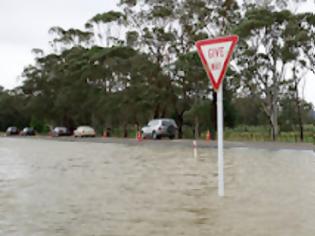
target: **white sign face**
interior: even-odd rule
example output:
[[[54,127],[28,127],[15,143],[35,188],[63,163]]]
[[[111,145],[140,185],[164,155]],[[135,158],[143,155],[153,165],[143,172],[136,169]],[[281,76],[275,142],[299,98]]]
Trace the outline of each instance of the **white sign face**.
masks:
[[[200,46],[202,51],[209,69],[211,71],[213,78],[216,83],[218,83],[222,72],[224,67],[224,64],[228,56],[232,43],[232,41],[227,41],[229,42],[225,42],[214,44]]]

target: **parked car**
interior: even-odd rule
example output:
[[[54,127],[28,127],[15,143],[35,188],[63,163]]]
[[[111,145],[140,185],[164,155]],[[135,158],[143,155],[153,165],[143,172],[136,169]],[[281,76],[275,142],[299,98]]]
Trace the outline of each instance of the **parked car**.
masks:
[[[71,133],[69,129],[65,127],[55,127],[52,131],[52,136],[56,137],[61,136],[67,136],[71,135]]]
[[[8,136],[13,135],[18,135],[19,133],[19,131],[17,127],[8,127],[6,131],[6,135]]]
[[[148,138],[159,139],[163,137],[167,137],[171,139],[175,138],[177,134],[177,127],[176,122],[172,119],[154,119],[149,122],[147,126],[146,126],[141,129],[142,137],[144,138]]]
[[[74,137],[94,137],[96,136],[96,132],[95,131],[92,127],[86,126],[79,126],[74,132]]]
[[[31,127],[25,127],[20,133],[20,135],[25,136],[31,136],[35,135],[35,130]]]

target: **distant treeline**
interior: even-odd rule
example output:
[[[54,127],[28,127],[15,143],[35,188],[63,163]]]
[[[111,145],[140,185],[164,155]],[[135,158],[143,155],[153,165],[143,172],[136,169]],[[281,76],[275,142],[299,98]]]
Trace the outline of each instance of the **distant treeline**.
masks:
[[[168,117],[175,119],[179,127],[179,137],[189,130],[197,136],[202,132],[209,129],[214,133],[216,125],[216,93],[212,88],[197,55],[194,44],[197,40],[222,35],[237,34],[241,37],[224,82],[224,126],[232,128],[240,125],[259,126],[269,126],[271,138],[276,139],[280,131],[298,131],[300,140],[304,138],[304,125],[314,123],[313,107],[301,98],[301,84],[307,74],[314,76],[315,60],[315,15],[311,13],[296,14],[286,9],[286,3],[291,1],[277,1],[273,3],[238,5],[238,1],[232,0],[221,1],[191,0],[178,1],[174,0],[162,1],[120,0],[120,12],[111,11],[96,15],[86,23],[84,30],[53,27],[48,31],[54,36],[51,42],[52,52],[47,54],[39,49],[33,49],[35,63],[26,67],[22,74],[24,84],[12,90],[0,89],[0,129],[4,130],[9,126],[32,126],[40,132],[48,131],[48,127],[63,126],[74,128],[79,125],[91,125],[100,132],[107,128],[129,130],[143,125],[153,118]]]

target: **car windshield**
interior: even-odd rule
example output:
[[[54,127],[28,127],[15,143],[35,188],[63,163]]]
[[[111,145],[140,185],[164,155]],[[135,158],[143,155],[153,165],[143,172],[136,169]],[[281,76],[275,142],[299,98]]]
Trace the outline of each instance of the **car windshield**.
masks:
[[[56,127],[54,130],[58,132],[58,131],[62,131],[65,132],[66,130],[66,128],[64,127]]]
[[[92,130],[94,129],[88,126],[82,126],[77,129],[79,130]]]

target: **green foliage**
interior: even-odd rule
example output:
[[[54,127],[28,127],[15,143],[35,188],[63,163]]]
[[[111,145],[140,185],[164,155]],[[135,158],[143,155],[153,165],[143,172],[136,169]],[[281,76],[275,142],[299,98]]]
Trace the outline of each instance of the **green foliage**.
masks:
[[[0,113],[0,131],[4,131],[10,126],[15,126],[21,129],[22,128],[28,125],[30,118],[27,113],[26,107],[25,106],[26,102],[26,98],[22,95],[16,94],[15,95],[13,91],[10,91],[12,92],[6,91],[0,88],[0,108],[1,106]]]
[[[204,100],[194,105],[193,105],[190,110],[186,112],[184,117],[186,125],[192,127],[194,126],[195,119],[197,116],[200,125],[199,126],[199,131],[202,132],[209,130],[211,128],[215,128],[211,122],[211,113],[213,112],[211,108],[212,108],[210,100]]]
[[[172,14],[172,9],[169,7],[162,6],[156,5],[158,6],[154,6],[152,11],[151,13],[153,18],[157,18],[160,17],[158,18],[170,17]]]
[[[236,121],[235,123],[239,125],[248,125],[252,126],[257,125],[262,125],[267,123],[267,118],[260,106],[260,99],[258,99],[252,96],[248,96],[250,97],[236,98],[233,100],[232,105],[236,111],[235,110],[236,117]]]
[[[126,38],[127,46],[131,47],[135,47],[137,43],[139,37],[139,33],[135,31],[131,31],[127,32]]]
[[[120,20],[120,19],[124,19],[126,17],[123,14],[123,13],[115,11],[110,11],[108,12],[107,12],[95,15],[89,22],[102,23],[108,23]]]
[[[138,1],[136,0],[120,0],[120,4],[122,5],[125,4],[129,7],[132,7],[136,5]]]
[[[45,133],[47,134],[50,130],[49,126],[47,126],[45,122],[44,121],[44,120],[33,117],[32,116],[29,126],[34,128],[38,133]]]
[[[224,134],[224,136],[225,140],[236,141],[261,141],[259,142],[268,141],[272,141],[271,137],[270,136],[270,132],[268,127],[260,126],[261,127],[241,126],[243,127],[238,127],[234,129],[225,129]],[[279,143],[280,142],[286,142],[295,143],[300,142],[299,139],[299,133],[297,132],[281,132],[281,133],[278,138]],[[309,143],[314,143],[314,131],[310,132],[305,132],[305,135],[304,142]]]

